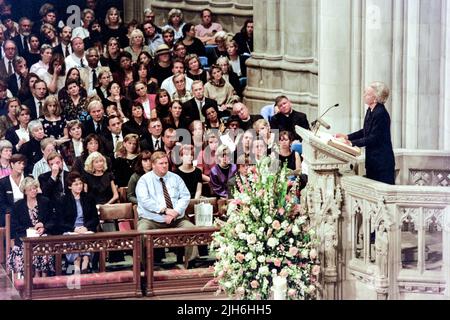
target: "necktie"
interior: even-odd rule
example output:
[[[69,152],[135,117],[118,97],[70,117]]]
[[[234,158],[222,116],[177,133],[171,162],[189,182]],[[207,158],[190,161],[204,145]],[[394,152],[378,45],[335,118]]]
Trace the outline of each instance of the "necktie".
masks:
[[[69,46],[68,44],[65,48],[65,57],[69,56],[70,54],[69,50]]]
[[[12,70],[12,62],[13,61],[9,60],[8,65],[8,76],[9,76],[11,75],[13,71]]]
[[[96,70],[94,69],[92,69],[92,89],[94,90],[97,83],[97,77]]]
[[[39,111],[38,117],[39,117],[43,114],[42,107],[42,103],[40,100],[38,103],[38,113]]]
[[[165,183],[163,178],[160,178],[160,182],[161,182],[164,195],[165,202],[168,209],[173,209],[173,205],[169,194]]]
[[[28,36],[24,36],[23,39],[23,46],[24,52],[28,52],[27,53],[29,52],[28,43]]]
[[[81,58],[80,61],[80,65],[83,69],[84,67],[83,58]]]
[[[94,122],[95,126],[95,132],[96,134],[100,134],[101,130],[100,124]]]
[[[155,150],[158,150],[159,148],[159,139],[157,139],[155,143]]]

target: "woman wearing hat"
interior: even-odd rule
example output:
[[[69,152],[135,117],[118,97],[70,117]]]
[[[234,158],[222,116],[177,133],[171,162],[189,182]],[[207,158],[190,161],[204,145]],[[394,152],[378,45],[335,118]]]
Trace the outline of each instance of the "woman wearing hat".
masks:
[[[151,71],[150,75],[151,77],[151,81],[156,82],[160,87],[164,80],[172,75],[172,71],[171,54],[169,46],[165,44],[161,44],[157,49],[155,53],[155,61],[156,59],[155,67]]]

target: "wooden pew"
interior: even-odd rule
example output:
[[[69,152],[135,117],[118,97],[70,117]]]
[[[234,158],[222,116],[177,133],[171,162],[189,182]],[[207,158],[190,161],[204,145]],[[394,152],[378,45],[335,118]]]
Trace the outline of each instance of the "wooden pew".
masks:
[[[130,297],[142,297],[140,264],[141,258],[141,234],[135,230],[125,232],[106,232],[91,234],[36,237],[31,238],[26,237],[22,239],[24,246],[24,261],[25,275],[24,279],[14,280],[14,284],[23,299],[100,299]],[[33,267],[32,262],[33,256],[54,255],[57,269],[60,269],[61,255],[69,253],[82,253],[85,252],[100,252],[100,268],[99,273],[57,276],[40,278],[33,277]],[[105,272],[105,261],[108,251],[133,250],[133,270]]]
[[[203,245],[211,243],[213,233],[219,230],[217,227],[198,227],[194,228],[179,228],[150,230],[143,232],[146,250],[146,296],[162,295],[180,293],[192,293],[217,290],[217,286],[204,287],[206,284],[213,279],[213,268],[199,268],[180,270],[176,270],[154,271],[153,248],[168,248]]]

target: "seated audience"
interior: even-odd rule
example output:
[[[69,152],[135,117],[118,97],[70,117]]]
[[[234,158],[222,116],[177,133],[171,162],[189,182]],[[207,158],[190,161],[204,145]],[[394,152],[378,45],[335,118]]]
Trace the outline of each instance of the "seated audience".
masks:
[[[128,183],[127,194],[127,200],[133,204],[137,204],[136,190],[136,186],[140,178],[145,174],[151,171],[152,169],[151,155],[152,155],[150,151],[144,150],[139,155],[136,160],[134,170],[135,171],[131,177]]]

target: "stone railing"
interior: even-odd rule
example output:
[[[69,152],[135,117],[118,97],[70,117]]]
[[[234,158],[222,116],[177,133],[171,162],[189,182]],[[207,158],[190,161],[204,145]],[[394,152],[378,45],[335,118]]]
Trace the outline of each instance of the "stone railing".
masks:
[[[344,228],[343,241],[346,252],[346,277],[343,290],[345,299],[435,299],[450,298],[450,266],[449,262],[450,252],[449,240],[450,226],[450,189],[445,187],[396,185],[392,186],[377,182],[358,176],[344,176],[341,180],[344,196],[344,208],[343,212]],[[399,159],[403,158],[404,164],[415,166],[414,162],[409,162],[407,157],[413,155],[404,152]],[[434,158],[437,162],[439,157],[436,153]],[[421,158],[416,156],[418,163]],[[432,163],[426,162],[432,167]]]

